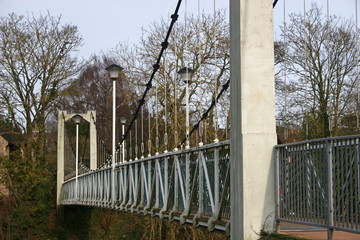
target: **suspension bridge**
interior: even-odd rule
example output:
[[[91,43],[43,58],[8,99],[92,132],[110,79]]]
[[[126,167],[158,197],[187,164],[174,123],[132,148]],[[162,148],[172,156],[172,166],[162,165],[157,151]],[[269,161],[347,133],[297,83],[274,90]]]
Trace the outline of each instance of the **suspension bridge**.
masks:
[[[280,222],[299,223],[328,229],[328,238],[332,240],[333,230],[339,230],[360,233],[360,136],[339,137],[276,145],[274,72],[273,7],[277,2],[258,0],[230,0],[230,59],[231,65],[230,78],[222,86],[214,84],[215,94],[208,108],[190,130],[189,113],[189,102],[186,103],[186,116],[184,139],[179,141],[179,133],[175,131],[174,136],[168,137],[166,118],[163,138],[159,136],[159,119],[149,114],[148,139],[144,143],[144,113],[145,103],[150,101],[149,91],[153,88],[153,79],[161,65],[161,61],[171,41],[171,35],[182,1],[179,0],[171,17],[171,21],[157,60],[153,66],[153,71],[135,112],[125,128],[126,120],[121,118],[122,138],[116,142],[116,84],[121,67],[114,65],[108,68],[113,84],[113,111],[112,148],[108,148],[98,134],[95,110],[84,113],[70,113],[60,111],[58,117],[58,159],[57,182],[57,205],[80,205],[107,208],[155,217],[206,227],[211,231],[215,229],[224,231],[234,239],[257,239],[261,230],[274,232]],[[207,139],[205,122],[212,110],[216,112],[218,101],[230,86],[231,128],[224,130],[221,138],[216,115],[213,139]],[[89,151],[87,160],[79,151],[79,126],[80,122],[87,122]],[[187,66],[179,71],[185,84],[187,94],[193,70]],[[71,120],[75,121],[76,129],[75,142],[67,126]],[[156,135],[151,137],[149,120],[155,121]],[[113,77],[111,70],[116,70]],[[155,101],[158,112],[157,97]]]

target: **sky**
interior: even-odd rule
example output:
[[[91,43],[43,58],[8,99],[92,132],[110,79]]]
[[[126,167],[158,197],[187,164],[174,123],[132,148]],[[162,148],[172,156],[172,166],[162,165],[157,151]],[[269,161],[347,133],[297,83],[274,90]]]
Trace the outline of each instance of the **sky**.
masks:
[[[0,0],[0,16],[5,16],[12,12],[19,14],[33,14],[36,16],[40,14],[46,14],[48,10],[52,16],[57,16],[61,14],[63,23],[71,23],[77,25],[84,40],[84,45],[80,50],[79,55],[87,58],[93,53],[106,52],[117,45],[118,42],[138,43],[142,33],[142,27],[146,28],[153,22],[158,21],[162,18],[171,20],[170,15],[175,11],[177,0]],[[200,4],[201,8],[205,7],[204,11],[213,12],[213,0],[201,0]],[[198,12],[198,1],[194,0],[188,0],[187,5],[188,12]],[[216,0],[215,7],[228,8],[228,0]],[[179,14],[180,16],[178,21],[182,20],[184,15],[185,1],[183,0]]]
[[[79,27],[79,31],[84,40],[84,44],[79,50],[78,55],[87,59],[94,53],[106,52],[111,49],[116,47],[119,42],[127,42],[130,46],[139,42],[142,32],[142,28],[146,28],[153,22],[158,21],[162,18],[167,19],[170,25],[170,16],[174,11],[178,0],[67,0],[0,0],[0,16],[6,16],[12,12],[25,15],[33,15],[46,14],[48,10],[51,15],[56,16],[62,15],[62,23],[71,23]],[[329,4],[330,14],[338,15],[343,17],[355,19],[355,1],[358,1],[360,9],[360,0],[329,0]],[[280,31],[278,27],[283,22],[284,12],[284,0],[279,0],[274,10],[274,23],[275,39],[279,38]],[[180,16],[178,21],[183,21],[185,10],[185,2],[187,2],[187,12],[197,14],[198,10],[198,1],[194,0],[183,0],[179,14]],[[293,12],[303,12],[304,0],[286,0],[286,14]],[[214,9],[214,0],[200,0],[201,11],[213,13]],[[327,0],[305,0],[306,5],[306,9],[309,9],[312,3],[316,2],[318,6],[323,8],[325,14]],[[225,8],[229,14],[229,0],[215,0],[215,8]]]

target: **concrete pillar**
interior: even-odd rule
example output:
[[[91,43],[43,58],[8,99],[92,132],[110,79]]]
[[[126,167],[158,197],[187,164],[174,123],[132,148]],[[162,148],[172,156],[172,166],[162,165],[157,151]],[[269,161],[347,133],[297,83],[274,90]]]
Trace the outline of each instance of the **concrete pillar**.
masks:
[[[231,70],[231,151],[230,155],[231,173],[231,239],[258,239],[261,230],[270,231],[274,230],[275,213],[274,168],[272,153],[273,147],[276,143],[275,114],[275,97],[273,35],[273,21],[272,0],[230,0],[230,36]]]
[[[93,170],[97,169],[97,139],[96,122],[96,111],[88,111],[88,114],[90,117],[89,125],[90,129],[90,169]]]
[[[65,122],[71,119],[77,113],[69,114],[65,111],[59,111],[58,118],[58,135],[57,158],[57,206],[61,205],[60,204],[60,200],[61,188],[64,181],[64,164],[65,160],[64,149],[65,145],[64,141],[65,135]],[[90,134],[90,169],[94,171],[97,167],[97,135],[95,123],[96,119],[96,111],[89,111],[84,114],[77,114],[83,117],[83,119],[89,122]]]
[[[64,116],[66,116],[67,112],[65,111],[59,111],[58,114],[58,130],[57,151],[57,197],[56,204],[59,208],[61,199],[60,200],[61,194],[60,196],[61,192],[62,185],[64,181],[64,146],[65,126],[65,121]]]

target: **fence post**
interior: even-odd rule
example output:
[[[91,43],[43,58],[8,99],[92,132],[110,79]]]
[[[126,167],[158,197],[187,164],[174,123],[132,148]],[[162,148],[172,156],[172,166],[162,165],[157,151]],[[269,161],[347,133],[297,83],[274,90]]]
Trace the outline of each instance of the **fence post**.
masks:
[[[280,230],[279,220],[278,220],[280,217],[280,205],[281,197],[279,193],[280,181],[280,161],[279,154],[280,148],[274,148],[274,152],[275,170],[275,198],[276,206],[275,213],[276,227],[276,231],[279,232]]]
[[[333,171],[332,153],[333,141],[331,140],[326,140],[326,157],[327,165],[326,163],[327,169],[327,222],[328,240],[332,240],[333,238],[333,228],[332,230],[333,224],[333,174],[332,169]]]

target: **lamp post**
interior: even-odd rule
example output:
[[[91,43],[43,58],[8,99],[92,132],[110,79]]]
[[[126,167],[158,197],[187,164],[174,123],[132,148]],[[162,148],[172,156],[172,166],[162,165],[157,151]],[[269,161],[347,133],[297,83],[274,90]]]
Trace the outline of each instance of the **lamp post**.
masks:
[[[79,136],[79,124],[83,118],[83,117],[77,114],[72,117],[72,118],[76,124],[76,167],[75,171],[76,171],[75,194],[75,198],[77,202],[78,199],[78,171],[79,153],[79,142],[78,144]]]
[[[189,137],[189,83],[194,72],[195,71],[189,68],[185,67],[184,67],[177,72],[186,85],[186,149],[190,148]]]
[[[125,131],[125,126],[127,119],[127,117],[126,116],[122,116],[121,118],[120,116],[120,120],[122,127],[122,138],[124,139],[122,143],[122,162],[125,162],[125,141],[124,137]]]
[[[116,148],[115,150],[116,123],[116,81],[118,78],[120,73],[123,68],[117,65],[113,64],[109,66],[104,70],[107,70],[110,78],[113,82],[113,108],[112,131],[112,165],[111,184],[111,188],[112,204],[116,203],[115,202],[115,154]]]

